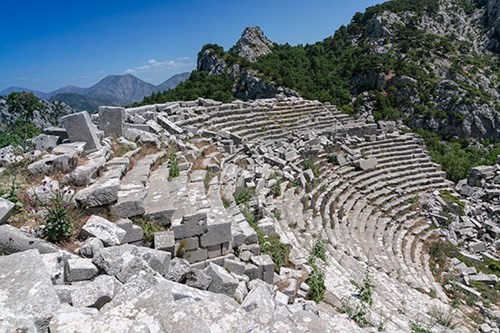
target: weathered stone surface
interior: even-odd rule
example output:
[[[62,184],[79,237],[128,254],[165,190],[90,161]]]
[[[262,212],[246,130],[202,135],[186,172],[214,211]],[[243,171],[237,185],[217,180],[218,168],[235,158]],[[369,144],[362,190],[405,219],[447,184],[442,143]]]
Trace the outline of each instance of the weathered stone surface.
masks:
[[[169,252],[172,256],[173,257],[175,253],[175,242],[174,235],[173,231],[169,230],[171,231],[156,232],[154,235],[154,245],[155,249]]]
[[[200,238],[200,242],[202,247],[212,246],[232,241],[231,230],[231,221],[226,223],[222,223],[207,225],[207,231]]]
[[[205,273],[213,279],[208,289],[210,291],[216,293],[224,294],[229,296],[233,296],[238,285],[238,281],[222,267],[211,263],[204,270]]]
[[[140,241],[142,241],[144,237],[144,232],[142,228],[138,225],[133,224],[132,220],[126,219],[121,219],[116,222],[116,225],[124,230],[125,230],[126,234],[122,240],[122,243],[132,243]]]
[[[53,244],[39,238],[33,237],[25,233],[19,229],[10,225],[4,224],[6,225],[0,225],[0,252],[7,254],[11,253],[20,252],[32,249],[37,249],[41,253],[46,253],[57,252],[61,250]]]
[[[107,160],[103,157],[92,159],[85,164],[77,167],[68,175],[68,180],[73,184],[77,186],[84,186],[92,183],[97,177],[100,171],[104,166]]]
[[[56,147],[52,150],[52,153],[58,155],[62,155],[66,154],[68,155],[75,156],[75,157],[83,153],[85,150],[86,143],[84,142],[70,142],[72,143],[67,143],[61,144]]]
[[[272,311],[275,307],[275,302],[273,298],[272,293],[269,286],[263,284],[251,290],[245,298],[241,306],[244,309],[249,312],[257,308],[265,308]]]
[[[274,267],[275,267],[274,263],[272,259],[269,255],[262,255],[258,256],[254,256],[251,258],[251,262],[257,266],[262,273],[261,279],[266,282],[270,284],[273,284],[274,272]]]
[[[60,302],[52,284],[50,277],[42,263],[42,258],[37,250],[31,250],[23,252],[0,257],[0,324],[5,323],[9,324],[12,330],[4,332],[16,332],[16,329],[31,327],[27,332],[46,332],[50,321],[60,306]]]
[[[91,322],[93,316],[97,315],[98,311],[97,309],[85,308],[77,308],[66,306],[60,308],[56,313],[54,317],[50,322],[49,328],[51,333],[91,333]]]
[[[207,215],[206,213],[196,213],[191,215],[185,215],[183,216],[180,224],[173,224],[171,230],[173,230],[176,239],[183,239],[195,236],[203,235],[207,229],[206,223]]]
[[[0,225],[5,224],[11,215],[14,209],[15,205],[15,204],[2,197],[0,197]]]
[[[110,204],[117,201],[118,197],[118,192],[120,188],[120,180],[116,178],[112,178],[101,181],[99,181],[84,189],[79,191],[76,195],[75,198],[77,202],[86,207],[98,207]]]
[[[46,175],[58,171],[63,173],[67,173],[76,167],[76,159],[73,155],[65,154],[63,155],[48,155],[41,159],[33,163],[28,166],[28,170],[31,174],[36,175]]]
[[[136,271],[137,272],[144,269],[152,273],[156,272],[161,275],[165,275],[169,268],[170,262],[170,253],[143,247],[139,247],[128,244],[110,247],[102,249],[95,255],[92,262],[96,265],[108,275],[117,276],[120,274],[123,279],[127,278]],[[126,281],[119,279],[124,283]],[[139,259],[139,261],[135,260],[134,258]],[[142,266],[140,262],[143,262]]]
[[[72,142],[86,142],[85,151],[88,152],[92,152],[100,149],[101,145],[96,133],[94,125],[92,123],[88,112],[79,112],[62,117],[61,120],[68,134],[69,138]]]
[[[45,266],[45,269],[50,276],[51,280],[54,285],[60,285],[64,284],[65,272],[65,257],[62,252],[54,252],[52,253],[41,254],[42,261]]]
[[[99,216],[93,215],[85,224],[82,228],[82,235],[85,237],[95,237],[101,240],[104,244],[108,246],[121,244],[126,234],[126,231],[115,224]]]
[[[209,276],[203,271],[199,269],[193,269],[187,274],[186,283],[187,285],[194,288],[203,290],[207,290],[212,282],[212,278]]]
[[[224,258],[224,268],[230,272],[231,273],[233,273],[237,275],[243,275],[245,271],[245,264],[242,262],[226,258],[225,260]]]
[[[125,112],[125,108],[120,107],[99,106],[99,129],[103,131],[105,136],[112,136],[121,137],[123,134],[124,122]]]
[[[98,273],[97,267],[93,264],[91,259],[79,258],[77,259],[68,259],[66,263],[66,270],[65,268],[66,280],[68,282],[75,282],[93,279]]]
[[[77,287],[72,294],[72,300],[73,306],[78,308],[89,307],[93,307],[100,309],[113,298],[116,293],[121,286],[121,283],[112,276],[104,275],[100,275],[91,282],[82,286]]]
[[[171,262],[171,264],[170,268],[168,272],[165,276],[165,278],[171,281],[176,282],[183,283],[186,279],[188,273],[190,273],[191,269],[189,262],[187,260],[179,258],[173,258]]]
[[[372,169],[376,166],[378,162],[376,158],[372,158],[368,159],[363,159],[359,160],[358,165],[361,170],[366,171]]]
[[[31,139],[32,144],[33,143],[36,150],[44,151],[52,149],[56,147],[60,139],[58,136],[42,134],[39,135]]]
[[[94,237],[91,237],[86,239],[84,243],[79,249],[79,254],[85,257],[90,258],[91,258],[101,250],[104,246],[103,242],[98,238]]]

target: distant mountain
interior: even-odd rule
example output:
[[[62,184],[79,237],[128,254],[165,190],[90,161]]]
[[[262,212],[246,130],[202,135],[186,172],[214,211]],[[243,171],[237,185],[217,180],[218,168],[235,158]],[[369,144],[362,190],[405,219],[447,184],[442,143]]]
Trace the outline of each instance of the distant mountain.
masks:
[[[1,91],[0,92],[0,96],[7,96],[14,92],[29,92],[33,93],[36,97],[47,100],[49,98],[49,94],[42,92],[25,88],[19,87],[10,87],[6,89]]]
[[[185,73],[177,74],[175,75],[165,81],[156,87],[157,91],[161,92],[175,88],[177,85],[187,80],[189,77],[191,73],[189,72],[183,72]]]
[[[149,96],[156,92],[162,92],[173,88],[188,79],[191,73],[185,73],[177,74],[173,76],[157,86],[146,82],[130,74],[122,75],[111,75],[106,77],[94,85],[88,88],[83,88],[75,86],[69,86],[63,87],[48,93],[33,90],[19,87],[11,87],[0,92],[0,96],[7,96],[13,92],[31,92],[36,96],[43,99],[53,101],[62,101],[77,111],[82,111],[86,110],[92,112],[97,111],[99,105],[111,105],[115,106],[128,105],[140,101],[145,97]]]
[[[75,86],[70,86],[72,85],[64,87],[63,87],[48,93],[50,99],[51,98],[60,94],[72,93],[76,94],[80,94],[84,95],[86,91],[89,88],[83,88]]]
[[[144,96],[148,96],[156,91],[156,86],[143,81],[136,77],[130,74],[124,75],[112,75],[108,76],[96,84],[85,91],[85,95],[94,98],[113,101],[112,102],[117,105],[127,105],[141,100]]]
[[[110,105],[115,103],[109,100],[95,98],[75,93],[61,93],[51,97],[50,100],[52,102],[58,101],[63,102],[70,106],[76,111],[82,111],[97,112],[99,106],[104,105]]]

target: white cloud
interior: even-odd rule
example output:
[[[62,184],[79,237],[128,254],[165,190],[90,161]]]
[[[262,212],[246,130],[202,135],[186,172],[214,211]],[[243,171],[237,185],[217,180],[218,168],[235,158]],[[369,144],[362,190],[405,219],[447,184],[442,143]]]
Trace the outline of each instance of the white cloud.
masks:
[[[191,59],[188,57],[183,57],[185,58],[180,58],[176,60],[172,60],[158,61],[154,59],[150,59],[143,65],[133,68],[127,69],[124,73],[131,74],[145,73],[160,72],[166,70],[173,70],[186,68],[191,67],[195,65],[189,61]]]

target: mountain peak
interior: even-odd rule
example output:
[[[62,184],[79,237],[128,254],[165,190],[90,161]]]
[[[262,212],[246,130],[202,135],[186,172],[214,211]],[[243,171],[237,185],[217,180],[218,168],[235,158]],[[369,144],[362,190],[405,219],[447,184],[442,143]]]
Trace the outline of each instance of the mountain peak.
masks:
[[[251,62],[255,62],[257,58],[268,54],[272,52],[273,42],[268,39],[265,35],[263,31],[257,26],[253,27],[247,27],[242,34],[241,37],[236,44],[234,51],[240,56],[246,59]]]

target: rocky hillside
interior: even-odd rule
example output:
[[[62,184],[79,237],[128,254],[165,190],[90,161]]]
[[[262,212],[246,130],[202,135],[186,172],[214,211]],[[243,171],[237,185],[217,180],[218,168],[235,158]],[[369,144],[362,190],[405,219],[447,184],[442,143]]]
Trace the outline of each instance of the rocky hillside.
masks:
[[[500,186],[500,154],[495,160],[496,166],[475,168],[459,186],[445,179],[441,166],[432,162],[421,136],[394,128],[384,128],[344,114],[330,104],[284,97],[224,104],[209,98],[128,108],[101,106],[98,114],[76,113],[61,118],[64,128],[47,129],[34,140],[33,151],[0,150],[0,332],[68,333],[179,332],[238,332],[449,333],[498,333],[500,264],[497,245]]]
[[[226,52],[219,46],[208,43],[199,53],[198,70],[215,75],[226,75],[233,84],[228,92],[233,98],[250,99],[269,96],[279,93],[291,96],[296,92],[303,97],[333,103],[347,113],[354,114],[369,121],[390,120],[401,120],[411,127],[428,129],[445,137],[458,136],[500,141],[500,105],[499,101],[500,70],[498,57],[499,13],[497,0],[475,2],[471,0],[425,0],[411,1],[404,0],[389,2],[369,8],[363,13],[357,13],[348,26],[342,27],[332,36],[312,45],[298,46],[272,44],[257,27],[246,29],[237,45]],[[169,93],[167,100],[180,99],[185,96],[186,84],[182,91]],[[190,85],[201,85],[194,77]]]
[[[65,115],[73,113],[75,111],[64,103],[58,102],[51,103],[38,98],[31,93],[11,93],[8,97],[0,97],[0,147],[6,146],[12,143],[20,143],[20,141],[31,138],[38,134],[43,128],[60,125],[60,118]]]

